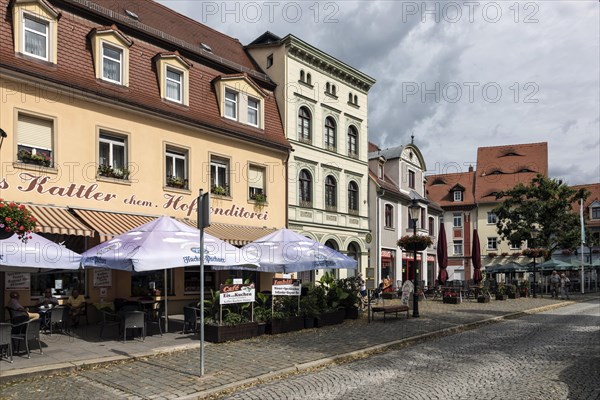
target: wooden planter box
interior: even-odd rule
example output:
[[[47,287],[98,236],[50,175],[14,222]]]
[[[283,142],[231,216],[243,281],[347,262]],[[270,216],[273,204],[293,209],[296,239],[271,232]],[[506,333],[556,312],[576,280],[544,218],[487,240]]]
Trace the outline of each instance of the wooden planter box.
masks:
[[[524,288],[520,289],[520,296],[523,297],[528,297],[528,292],[529,292],[528,288]]]
[[[345,319],[358,319],[358,308],[356,307],[352,307],[350,308],[346,308],[345,311]]]
[[[304,328],[307,329],[311,329],[315,327],[315,318],[313,317],[304,317]]]
[[[265,322],[259,322],[261,323],[257,323],[257,336],[258,336],[262,335],[266,333],[266,329],[267,323]]]
[[[508,298],[511,299],[516,299],[520,298],[520,294],[518,293],[510,293],[512,294],[508,294]]]
[[[460,297],[443,297],[443,303],[448,304],[460,304],[461,302],[461,301]]]
[[[502,295],[496,294],[495,297],[496,300],[505,300],[507,299],[507,295]]]
[[[316,327],[321,327],[331,325],[339,324],[343,322],[345,315],[345,310],[341,309],[343,310],[339,310],[332,312],[324,313],[319,316],[316,321]]]
[[[490,298],[487,296],[479,296],[477,299],[478,303],[488,303],[490,302]]]
[[[276,319],[272,320],[270,324],[267,325],[267,333],[272,334],[276,334],[289,332],[296,331],[300,330],[304,328],[304,317],[290,317],[282,319]]]
[[[237,340],[251,338],[257,336],[258,328],[258,322],[249,322],[237,325],[229,326],[205,325],[204,329],[205,331],[205,340],[211,342],[219,343],[227,341]]]

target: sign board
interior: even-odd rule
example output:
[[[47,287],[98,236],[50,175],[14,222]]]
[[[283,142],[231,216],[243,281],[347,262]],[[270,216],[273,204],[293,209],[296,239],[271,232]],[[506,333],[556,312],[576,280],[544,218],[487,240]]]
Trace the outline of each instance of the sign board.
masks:
[[[243,284],[243,279],[239,278],[234,278],[233,280],[233,284]]]
[[[273,278],[272,291],[272,296],[301,296],[301,280],[299,279]]]
[[[5,289],[10,290],[30,290],[30,273],[26,272],[6,272],[5,283]]]
[[[221,284],[220,287],[220,304],[222,305],[227,304],[244,303],[255,302],[255,289],[254,285],[228,284]]]
[[[101,269],[95,268],[93,274],[93,287],[112,287],[112,271],[107,269]]]

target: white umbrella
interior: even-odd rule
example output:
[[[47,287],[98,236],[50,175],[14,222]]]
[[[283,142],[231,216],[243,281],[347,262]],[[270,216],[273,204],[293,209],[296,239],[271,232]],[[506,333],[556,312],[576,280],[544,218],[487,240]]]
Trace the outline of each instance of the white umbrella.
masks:
[[[47,269],[64,269],[75,270],[80,268],[80,262],[81,256],[61,245],[53,242],[35,233],[30,233],[31,238],[25,243],[15,234],[8,238],[0,241],[0,271],[35,271],[40,268]]]
[[[353,269],[357,268],[357,261],[339,252],[288,229],[281,229],[244,246],[241,250],[246,261],[260,263],[259,271],[266,272],[281,272],[286,273],[306,271],[320,269],[329,269],[340,268]]]

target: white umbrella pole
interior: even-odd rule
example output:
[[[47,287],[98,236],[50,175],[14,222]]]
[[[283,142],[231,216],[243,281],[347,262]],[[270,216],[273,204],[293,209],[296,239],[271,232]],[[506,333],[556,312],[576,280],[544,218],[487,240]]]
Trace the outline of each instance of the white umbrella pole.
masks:
[[[164,269],[164,283],[165,281],[164,288],[164,294],[165,298],[164,303],[165,301],[165,332],[168,333],[168,307],[167,303],[168,295],[168,290],[167,273],[167,269]],[[159,323],[160,325],[160,321],[159,319]]]

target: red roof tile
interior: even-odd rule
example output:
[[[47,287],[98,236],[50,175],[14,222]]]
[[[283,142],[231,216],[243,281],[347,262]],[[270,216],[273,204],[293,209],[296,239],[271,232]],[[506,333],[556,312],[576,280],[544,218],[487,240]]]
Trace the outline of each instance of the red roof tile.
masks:
[[[475,207],[474,191],[475,181],[475,172],[467,172],[465,173],[458,173],[434,175],[427,176],[427,180],[426,189],[428,198],[437,203],[442,207]],[[457,185],[464,188],[463,195],[463,201],[455,203],[452,189]]]
[[[600,183],[594,183],[596,184],[591,184],[571,186],[571,188],[577,190],[582,189],[586,189],[590,194],[584,203],[584,218],[588,227],[600,227],[600,220],[589,220],[589,207],[592,203],[596,202],[600,202]],[[576,202],[572,204],[572,208],[574,212],[579,213],[580,211],[580,202]]]

